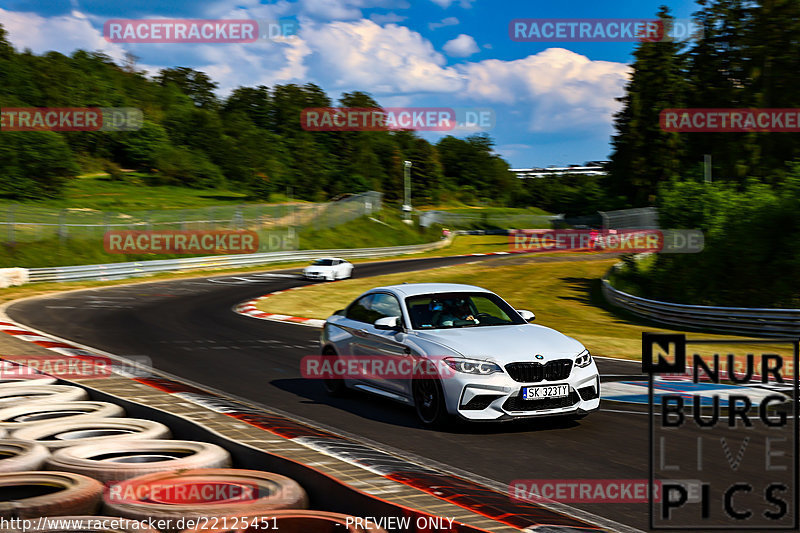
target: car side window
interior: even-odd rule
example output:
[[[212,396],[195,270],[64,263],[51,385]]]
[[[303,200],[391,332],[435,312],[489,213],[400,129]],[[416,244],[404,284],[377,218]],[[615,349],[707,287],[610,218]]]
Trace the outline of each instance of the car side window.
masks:
[[[374,295],[370,294],[357,299],[346,311],[346,318],[357,321],[369,323],[375,320],[369,321],[372,314],[370,310],[370,301]]]
[[[373,322],[379,318],[390,317],[402,317],[402,313],[399,302],[393,295],[384,293],[376,293],[370,303],[371,310],[374,314]]]

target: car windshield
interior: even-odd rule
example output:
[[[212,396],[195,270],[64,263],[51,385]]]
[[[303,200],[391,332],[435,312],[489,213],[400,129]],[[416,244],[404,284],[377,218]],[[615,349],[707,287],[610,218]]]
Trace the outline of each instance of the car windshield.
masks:
[[[479,327],[503,325],[522,324],[527,323],[509,305],[496,295],[489,293],[439,293],[407,297],[406,302],[413,329],[443,329],[469,327]]]
[[[316,259],[312,264],[312,265],[317,266],[332,266],[333,264],[333,260],[331,259]]]

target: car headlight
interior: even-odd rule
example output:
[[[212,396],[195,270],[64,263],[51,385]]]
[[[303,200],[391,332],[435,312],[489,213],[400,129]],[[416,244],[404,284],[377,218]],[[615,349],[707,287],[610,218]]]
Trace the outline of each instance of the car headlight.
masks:
[[[502,369],[495,363],[485,361],[470,359],[448,357],[443,360],[449,367],[458,372],[471,374],[484,375],[489,375],[495,373],[502,373]]]
[[[587,366],[592,363],[592,358],[588,350],[585,350],[578,355],[575,360],[575,366],[582,368]]]

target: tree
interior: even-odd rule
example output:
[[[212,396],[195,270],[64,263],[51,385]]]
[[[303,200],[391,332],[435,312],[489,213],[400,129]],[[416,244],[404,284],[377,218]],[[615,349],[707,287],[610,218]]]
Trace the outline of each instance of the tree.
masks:
[[[753,102],[747,88],[750,83],[747,57],[749,27],[752,23],[752,12],[745,4],[745,0],[699,0],[700,10],[694,14],[696,24],[702,29],[702,34],[686,54],[688,60],[687,77],[688,85],[687,108],[740,108],[753,106]],[[705,154],[712,155],[713,173],[717,178],[741,181],[757,164],[757,148],[754,142],[754,134],[744,133],[693,133],[689,135],[683,134],[692,141],[685,144],[686,152],[682,168],[687,172],[698,170]]]
[[[68,179],[77,175],[78,169],[71,151],[60,135],[53,132],[3,132],[0,136],[0,192],[8,196],[19,199],[31,199],[54,198],[62,196],[64,187]]]
[[[612,193],[628,197],[635,205],[649,205],[653,200],[658,184],[677,176],[681,169],[681,157],[685,149],[682,134],[662,131],[659,122],[659,115],[662,109],[683,107],[686,97],[685,62],[679,53],[683,45],[677,41],[642,42],[634,53],[633,71],[624,96],[618,99],[623,104],[621,109],[614,117],[615,134],[612,140],[613,150],[610,167]],[[672,19],[667,8],[662,7],[658,15],[663,24],[668,28]]]
[[[184,94],[188,95],[196,106],[211,109],[216,109],[219,104],[218,99],[213,92],[219,87],[217,83],[212,81],[205,73],[186,67],[177,67],[179,68],[162,69],[154,79],[163,86],[167,86],[174,83]]]

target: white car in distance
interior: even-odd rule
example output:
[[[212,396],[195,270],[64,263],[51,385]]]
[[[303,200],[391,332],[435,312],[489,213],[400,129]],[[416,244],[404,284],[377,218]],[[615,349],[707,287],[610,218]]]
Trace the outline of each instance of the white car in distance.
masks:
[[[304,268],[303,275],[306,279],[331,281],[339,279],[346,279],[352,277],[353,267],[352,263],[340,258],[329,257],[316,259],[312,264]]]

